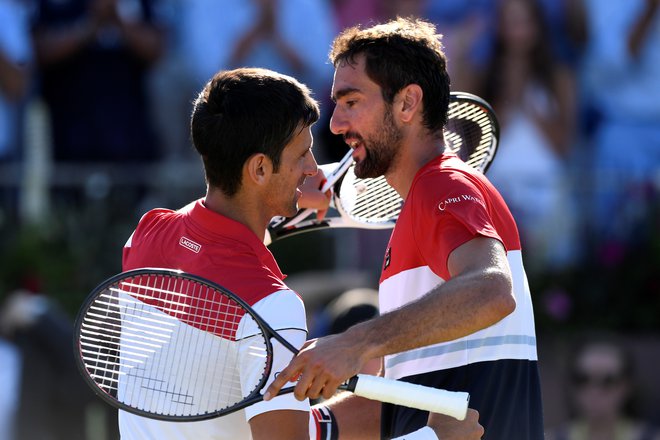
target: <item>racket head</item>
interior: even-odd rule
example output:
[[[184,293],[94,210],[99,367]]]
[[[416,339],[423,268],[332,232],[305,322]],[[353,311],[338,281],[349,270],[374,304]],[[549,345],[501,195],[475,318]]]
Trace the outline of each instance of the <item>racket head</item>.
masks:
[[[497,151],[499,136],[499,125],[493,109],[486,101],[475,95],[463,92],[451,92],[447,121],[444,130],[445,145],[447,150],[454,153],[470,166],[483,173],[487,171]],[[353,171],[356,164],[352,163],[335,187],[333,195],[333,204],[347,224],[368,229],[382,229],[394,227],[404,202],[398,194],[387,182],[384,176],[373,178],[358,178]]]
[[[152,419],[172,421],[191,421],[204,420],[234,412],[260,399],[260,392],[271,374],[272,348],[266,325],[244,301],[223,287],[199,277],[168,269],[147,268],[124,272],[108,279],[95,288],[86,299],[76,318],[74,332],[74,351],[79,370],[88,384],[104,401],[117,408]],[[248,385],[240,380],[241,360],[248,356],[251,362],[262,362],[261,374],[252,375]]]
[[[444,129],[444,133],[446,148],[458,156],[469,165],[483,173],[486,173],[496,154],[498,147],[500,129],[494,110],[486,101],[476,95],[464,92],[452,92],[448,112],[447,123]]]

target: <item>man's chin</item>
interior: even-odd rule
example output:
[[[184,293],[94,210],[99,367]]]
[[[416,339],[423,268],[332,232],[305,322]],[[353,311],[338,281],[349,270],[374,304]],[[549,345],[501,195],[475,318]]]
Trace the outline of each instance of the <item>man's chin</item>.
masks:
[[[365,162],[361,162],[355,165],[354,172],[355,176],[362,179],[369,178],[375,178],[379,177],[384,173],[378,173],[373,167],[369,167]]]
[[[292,217],[296,215],[299,212],[300,208],[298,204],[298,200],[296,199],[287,211],[286,217]]]

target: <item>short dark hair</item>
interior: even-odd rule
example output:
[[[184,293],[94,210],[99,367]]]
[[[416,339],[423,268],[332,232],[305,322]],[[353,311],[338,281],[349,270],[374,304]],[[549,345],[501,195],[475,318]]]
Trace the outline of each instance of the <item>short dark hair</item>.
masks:
[[[275,171],[278,171],[281,154],[285,147],[298,132],[318,121],[320,115],[318,103],[311,97],[311,92],[307,87],[291,77],[270,70],[257,68],[241,68],[233,70],[220,71],[208,82],[195,100],[191,120],[192,143],[202,157],[207,183],[221,189],[227,196],[234,196],[240,187],[243,163],[254,153],[263,153],[272,160]]]
[[[441,131],[446,122],[450,91],[450,80],[446,67],[446,59],[441,41],[442,36],[436,33],[436,27],[431,23],[420,19],[399,17],[394,20],[363,29],[358,26],[346,29],[334,40],[329,57],[335,68],[341,62],[354,63],[357,55],[363,54],[365,58],[365,70],[370,79],[381,87],[384,100],[391,105],[395,96],[401,89],[410,84],[418,84],[423,90],[423,111],[424,125],[433,133]]]

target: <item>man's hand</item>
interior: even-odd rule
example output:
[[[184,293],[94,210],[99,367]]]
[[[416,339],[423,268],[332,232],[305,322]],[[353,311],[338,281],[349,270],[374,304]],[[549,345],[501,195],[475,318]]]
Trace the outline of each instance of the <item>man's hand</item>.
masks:
[[[301,188],[302,194],[298,202],[300,209],[309,208],[317,210],[317,220],[322,220],[325,216],[329,207],[330,199],[332,193],[330,189],[324,193],[321,189],[326,180],[323,172],[320,168],[316,175],[307,178]]]
[[[328,399],[333,396],[339,386],[345,381],[359,372],[368,359],[364,350],[360,347],[358,342],[345,333],[308,341],[285,369],[280,372],[268,388],[263,400],[268,400],[276,395],[284,385],[291,381],[299,380],[294,390],[295,397],[300,401],[306,398],[315,399],[322,397]]]
[[[479,423],[479,414],[476,410],[469,408],[465,420],[460,421],[448,416],[430,412],[427,425],[434,430],[439,439],[446,440],[480,440],[484,433],[484,428]]]

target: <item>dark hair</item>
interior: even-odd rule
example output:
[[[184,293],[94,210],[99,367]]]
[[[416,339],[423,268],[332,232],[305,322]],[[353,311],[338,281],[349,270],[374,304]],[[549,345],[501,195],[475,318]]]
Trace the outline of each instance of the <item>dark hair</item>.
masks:
[[[207,183],[220,189],[228,196],[234,196],[240,187],[243,163],[255,153],[263,153],[271,159],[277,173],[282,151],[295,135],[318,120],[320,115],[318,103],[311,97],[311,92],[307,87],[291,77],[268,70],[257,68],[242,68],[218,72],[205,86],[195,101],[191,119],[192,144],[202,157]]]
[[[549,25],[541,3],[537,0],[522,0],[523,4],[528,7],[537,32],[537,37],[530,52],[531,75],[535,81],[548,90],[554,91],[553,76],[556,71],[556,65],[559,61],[551,43]],[[485,66],[489,76],[484,85],[483,97],[491,103],[496,103],[498,92],[502,91],[503,67],[503,60],[506,50],[503,32],[502,22],[504,14],[505,2],[501,1],[498,6],[495,34],[492,44],[493,51],[489,64]]]
[[[424,125],[433,133],[440,132],[446,123],[450,89],[450,79],[446,69],[446,59],[441,42],[442,36],[436,33],[435,25],[420,19],[399,17],[394,20],[368,28],[352,27],[345,30],[334,40],[329,57],[335,68],[342,60],[354,64],[356,55],[365,54],[365,70],[370,79],[381,87],[384,100],[389,104],[393,103],[394,96],[404,87],[411,84],[418,84],[423,91],[423,111]]]

